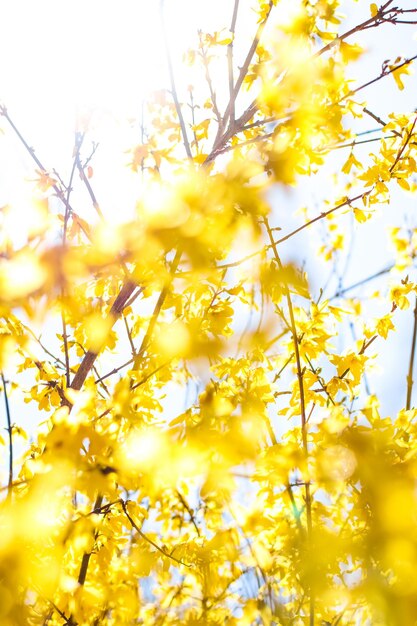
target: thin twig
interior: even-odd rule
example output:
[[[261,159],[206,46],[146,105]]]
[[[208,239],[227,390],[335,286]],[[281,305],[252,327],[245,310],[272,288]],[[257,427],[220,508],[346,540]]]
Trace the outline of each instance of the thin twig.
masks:
[[[381,20],[382,15],[393,1],[394,0],[390,0],[381,6],[377,14],[368,19],[354,27],[345,33],[338,36],[333,40],[318,51],[315,56],[320,56],[331,49],[339,44],[347,38],[356,33],[362,30],[365,30],[371,28],[376,27],[383,22],[377,20]]]
[[[383,122],[385,121],[377,115],[375,114],[366,107],[364,107],[363,110],[364,113],[371,117],[376,121],[383,127],[387,125],[387,122]]]
[[[169,359],[169,360],[163,363],[148,374],[142,377],[138,382],[133,385],[132,384],[131,390],[133,390],[144,384],[152,377],[161,370],[163,369],[171,363],[172,359]]]
[[[134,358],[130,358],[130,359],[121,365],[117,367],[116,367],[109,372],[99,378],[95,380],[95,384],[99,384],[107,378],[117,373],[124,368],[134,362]]]
[[[300,398],[301,428],[302,441],[304,454],[306,461],[308,458],[307,422],[303,376],[303,371],[299,347],[299,342],[291,297],[288,286],[284,281],[283,285],[289,313],[296,361],[297,376]],[[306,515],[307,519],[307,534],[310,541],[312,536],[312,504],[310,488],[310,483],[306,480],[305,487]],[[277,244],[274,240],[267,216],[264,221],[275,259],[281,272],[283,271],[283,266],[278,251]],[[310,588],[310,626],[314,626],[314,615],[315,611],[314,602],[314,597]]]
[[[334,300],[332,299],[338,298],[342,296],[346,293],[371,281],[385,274],[390,272],[395,266],[395,264],[390,264],[390,265],[367,277],[355,283],[344,288],[340,289],[329,298],[329,300]]]
[[[407,132],[405,140],[403,144],[398,152],[393,164],[390,166],[389,171],[392,174],[396,166],[399,162],[401,159],[404,152],[410,141],[414,131],[417,121],[417,116],[416,116],[413,122],[409,131]],[[417,59],[417,54],[416,57]]]
[[[412,341],[407,379],[407,389],[406,406],[406,410],[410,410],[411,406],[412,395],[413,381],[413,374],[415,354],[416,343],[417,333],[417,297],[416,295],[415,305],[413,314],[414,318],[413,325]]]
[[[165,284],[161,291],[153,312],[146,332],[134,361],[134,369],[137,369],[139,365],[139,359],[146,350],[151,338],[162,307],[169,292],[172,280],[180,261],[182,254],[182,250],[178,249],[172,262],[170,272],[170,278]]]
[[[204,47],[202,39],[202,35],[203,34],[199,33],[200,38],[201,56],[205,70],[205,76],[207,84],[209,89],[211,101],[213,106],[213,111],[215,115],[217,122],[220,126],[222,122],[221,115],[218,107],[216,94],[211,77],[208,58],[207,57],[207,53]]]
[[[353,95],[354,95],[365,88],[377,82],[386,76],[390,75],[397,70],[409,64],[417,59],[417,54],[405,60],[401,63],[388,69],[384,69],[377,77],[369,81],[350,91],[341,98],[340,102]]]
[[[7,499],[10,500],[12,496],[13,480],[13,452],[12,429],[11,416],[6,383],[3,372],[1,372],[1,377],[5,402],[6,417],[7,423],[7,427],[9,447],[9,462],[7,495]]]
[[[383,137],[378,137],[365,140],[359,140],[361,141],[353,140],[352,142],[341,144],[334,145],[330,147],[325,147],[319,150],[319,152],[330,150],[335,150],[350,147],[354,147],[358,145],[381,141],[383,139],[388,139],[393,138],[399,134],[397,133]]]
[[[190,516],[190,520],[194,527],[198,536],[202,535],[201,534],[197,524],[192,510],[183,496],[179,490],[176,491],[176,492],[181,503]]]
[[[346,206],[350,206],[354,202],[365,197],[371,193],[373,189],[371,189],[366,191],[359,194],[352,198],[348,198],[342,202],[331,209],[327,211],[321,213],[311,220],[310,220],[281,238],[274,242],[277,244],[277,245],[286,241],[306,228],[336,211]]]
[[[192,566],[176,558],[171,554],[157,544],[152,540],[139,528],[130,515],[127,510],[127,506],[128,500],[126,501],[120,500],[121,505],[124,512],[131,525],[138,533],[141,537],[151,545],[159,552],[164,556],[172,560],[177,563],[185,566],[189,568]]]
[[[94,208],[98,215],[100,220],[104,221],[104,216],[101,210],[98,202],[90,182],[88,178],[85,173],[85,165],[82,165],[81,161],[79,157],[79,153],[78,152],[76,162],[77,166],[80,177],[86,188],[92,202]]]
[[[84,138],[84,134],[76,133],[75,137],[74,158],[69,181],[67,188],[67,194],[65,200],[65,209],[63,230],[62,239],[62,246],[65,250],[67,243],[67,234],[68,222],[71,214],[69,202],[72,189],[74,175],[77,164],[82,143]],[[68,340],[65,307],[61,307],[62,334],[64,346],[65,364],[66,387],[68,387],[70,383],[70,368],[69,355]],[[62,285],[61,290],[61,298],[63,303],[65,303],[65,285]]]
[[[180,125],[183,141],[187,156],[191,160],[193,158],[186,130],[184,119],[178,98],[174,74],[171,57],[165,25],[163,8],[164,0],[160,0],[160,13],[162,29],[169,75],[171,86],[171,91]]]
[[[232,20],[231,24],[230,31],[232,35],[232,39],[227,48],[228,69],[229,89],[229,96],[231,104],[230,111],[230,123],[233,127],[235,120],[235,111],[234,88],[233,59],[233,48],[237,16],[239,4],[239,0],[235,0],[234,5]]]
[[[270,0],[268,10],[263,20],[259,25],[256,33],[243,64],[241,68],[227,107],[223,117],[223,127],[225,127],[230,116],[232,109],[233,108],[241,87],[247,74],[249,66],[255,53],[261,38],[264,29],[269,17],[274,4],[272,0]],[[230,130],[235,125],[230,123],[229,126]]]
[[[136,354],[136,350],[133,341],[132,335],[129,327],[128,322],[125,315],[123,315],[123,320],[125,325],[126,331],[131,348],[131,351],[134,358]]]

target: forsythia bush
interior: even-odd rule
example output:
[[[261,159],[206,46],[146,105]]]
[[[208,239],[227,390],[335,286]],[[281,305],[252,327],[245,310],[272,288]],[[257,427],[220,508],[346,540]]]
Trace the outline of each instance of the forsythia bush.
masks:
[[[5,102],[0,110],[3,131],[32,162],[33,195],[23,236],[15,238],[12,203],[2,208],[0,272],[0,364],[3,402],[3,484],[0,508],[0,625],[32,625],[281,625],[417,624],[417,412],[412,401],[417,310],[411,323],[403,406],[397,415],[384,415],[367,381],[377,363],[390,370],[378,352],[391,341],[417,293],[412,273],[417,247],[417,228],[401,221],[391,232],[396,261],[380,274],[386,278],[371,299],[343,288],[339,261],[349,240],[347,223],[354,229],[368,228],[393,193],[416,194],[417,122],[416,111],[394,110],[387,117],[367,103],[367,92],[384,83],[385,103],[405,88],[414,58],[390,58],[363,79],[360,70],[367,36],[376,30],[407,37],[417,21],[417,9],[392,2],[376,4],[318,0],[256,0],[251,41],[239,41],[239,1],[235,1],[221,31],[198,34],[195,48],[186,54],[182,71],[191,73],[188,91],[178,88],[175,65],[166,49],[171,85],[145,103],[141,144],[130,146],[125,163],[137,185],[136,214],[126,223],[109,222],[101,208],[88,125],[79,122],[68,183],[42,163],[42,146],[33,147]],[[333,293],[306,264],[292,260],[290,245],[314,235],[317,254],[333,273]],[[296,193],[319,181],[320,197],[300,213]],[[14,404],[23,395],[34,423],[21,421]],[[73,188],[83,188],[90,205],[75,202]],[[365,8],[364,20],[353,25],[349,15]]]

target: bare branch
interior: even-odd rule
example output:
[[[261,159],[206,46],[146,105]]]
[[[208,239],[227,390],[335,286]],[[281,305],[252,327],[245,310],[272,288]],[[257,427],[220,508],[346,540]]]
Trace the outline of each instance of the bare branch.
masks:
[[[13,452],[12,429],[11,416],[6,383],[3,372],[1,372],[1,377],[3,389],[5,404],[7,426],[9,449],[9,458],[8,481],[8,486],[7,499],[10,500],[12,496],[13,480]]]
[[[185,566],[189,568],[192,566],[176,558],[171,554],[157,544],[153,541],[139,528],[130,515],[127,510],[127,506],[128,501],[120,500],[121,505],[125,514],[131,525],[138,533],[141,537],[151,545],[159,552],[164,556],[172,560],[177,563]]]
[[[223,128],[225,127],[230,117],[232,109],[233,108],[241,87],[246,76],[251,62],[261,38],[264,29],[273,7],[273,2],[270,0],[268,10],[266,15],[262,22],[260,23],[254,38],[241,69],[232,93],[227,107],[223,117]],[[229,128],[234,127],[234,124],[230,123]],[[215,147],[218,142],[216,140],[214,148]]]
[[[382,18],[388,7],[392,4],[393,0],[390,0],[381,6],[377,14],[368,19],[354,27],[345,33],[337,37],[318,51],[315,56],[320,56],[334,47],[352,35],[360,31],[375,27],[376,27],[383,22]]]
[[[233,13],[231,25],[230,30],[232,34],[232,39],[228,46],[227,51],[228,67],[229,89],[229,96],[231,105],[230,110],[230,123],[233,127],[235,120],[235,110],[234,87],[233,60],[233,48],[237,16],[239,4],[239,0],[235,0]]]
[[[390,75],[397,70],[409,64],[417,59],[417,54],[405,60],[399,64],[389,69],[383,68],[382,72],[375,78],[363,84],[357,88],[348,92],[340,101],[341,102],[347,98],[357,93],[367,87],[377,82],[386,76]]]
[[[303,371],[299,347],[299,342],[291,297],[287,283],[284,282],[283,286],[289,312],[296,364],[298,384],[300,397],[301,429],[302,441],[305,458],[308,459],[308,454],[307,423],[303,376]],[[312,536],[312,504],[310,488],[310,482],[306,480],[305,487],[306,515],[307,519],[307,534],[310,541]],[[274,256],[280,270],[284,270],[282,264],[278,251],[277,244],[274,240],[272,232],[267,218],[265,216],[264,222],[272,248]],[[314,615],[315,611],[314,602],[314,595],[311,589],[309,590],[310,600],[310,625],[314,625]]]
[[[415,305],[413,313],[413,325],[412,340],[408,371],[407,380],[407,389],[406,406],[406,410],[410,410],[411,406],[412,395],[413,381],[413,371],[414,367],[415,353],[417,334],[417,297],[416,295]]]
[[[174,74],[171,57],[165,25],[163,8],[164,0],[160,0],[160,12],[163,36],[165,48],[167,63],[171,86],[171,91],[180,125],[183,141],[187,156],[191,160],[193,158],[188,138],[184,119],[178,97],[176,87]]]

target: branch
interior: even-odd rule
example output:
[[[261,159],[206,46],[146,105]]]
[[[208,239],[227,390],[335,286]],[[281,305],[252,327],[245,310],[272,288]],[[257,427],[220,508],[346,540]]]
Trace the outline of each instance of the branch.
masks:
[[[232,34],[232,39],[227,49],[228,68],[229,88],[229,94],[231,106],[230,109],[230,123],[233,127],[235,120],[235,111],[234,88],[233,63],[233,49],[235,30],[236,23],[239,4],[239,0],[235,0],[233,13],[231,25],[230,30]]]
[[[92,552],[84,553],[79,573],[78,580],[79,585],[83,586],[85,582],[89,564]],[[96,499],[95,505],[94,506],[94,510],[101,508],[103,497],[100,493]],[[95,532],[95,538],[97,535]]]
[[[136,355],[136,351],[133,340],[131,332],[125,315],[123,315],[123,319],[128,339],[130,344],[131,350],[133,357]]]
[[[272,10],[274,1],[270,0],[268,11],[263,21],[259,25],[253,41],[248,52],[245,60],[242,66],[227,107],[223,117],[223,127],[225,127],[230,116],[241,87],[246,76],[251,62],[261,38],[262,33]],[[229,128],[231,129],[234,125],[230,121]]]
[[[347,198],[346,200],[332,208],[327,211],[321,213],[311,220],[305,223],[301,226],[294,230],[275,242],[277,245],[289,239],[311,225],[320,220],[326,217],[336,211],[345,206],[350,206],[354,202],[370,194],[372,190],[371,189],[351,198]]]
[[[111,308],[108,317],[113,320],[112,327],[119,318],[128,300],[136,287],[136,284],[128,280],[122,287]],[[99,352],[89,351],[85,355],[70,386],[71,389],[80,390],[93,366]],[[72,406],[68,400],[68,406]]]
[[[387,139],[394,138],[399,135],[396,132],[395,134],[389,135],[385,137],[378,137],[370,139],[357,141],[355,139],[351,142],[342,144],[334,145],[330,147],[325,147],[319,150],[319,152],[330,150],[335,150],[343,148],[352,147],[352,148],[358,145],[364,144],[368,143],[381,141],[383,139]]]
[[[63,249],[65,249],[67,242],[67,233],[68,223],[71,212],[69,208],[69,203],[75,170],[77,166],[77,160],[79,160],[79,154],[84,137],[84,134],[75,133],[75,137],[74,158],[69,181],[67,188],[67,194],[65,200],[65,209],[62,242]],[[64,306],[61,310],[62,332],[64,347],[66,384],[68,388],[70,382],[70,368],[68,342],[67,327]],[[65,299],[65,286],[62,284],[61,293],[61,298],[64,305]]]
[[[395,264],[391,264],[375,273],[347,287],[338,290],[334,295],[329,298],[329,300],[340,297],[349,291],[365,284],[391,271],[395,266]]]
[[[417,121],[417,116],[416,116],[409,131],[407,133],[404,143],[398,152],[394,162],[389,169],[389,172],[392,174],[396,166],[399,162],[400,161],[403,154],[410,141],[414,131]]]
[[[131,525],[138,533],[141,537],[151,545],[159,552],[164,556],[172,560],[177,563],[185,566],[189,568],[192,566],[178,559],[177,559],[168,552],[153,541],[146,535],[143,532],[137,525],[129,514],[127,510],[127,506],[128,500],[126,501],[120,500],[121,505],[124,512]]]
[[[205,70],[205,76],[206,80],[209,90],[214,113],[220,127],[222,123],[222,119],[217,103],[217,97],[212,83],[206,51],[203,46],[201,32],[200,33],[201,55],[203,63]]]
[[[180,125],[184,145],[188,158],[192,161],[192,154],[187,134],[184,120],[176,89],[175,80],[169,47],[167,35],[165,27],[164,14],[163,10],[164,0],[160,0],[160,13],[162,29],[167,62],[171,86],[171,90]]]
[[[383,16],[384,12],[390,13],[392,11],[386,11],[390,4],[392,4],[393,0],[390,0],[381,6],[377,14],[374,16],[354,27],[345,33],[337,37],[318,51],[314,56],[316,57],[320,56],[334,47],[345,39],[349,37],[357,32],[371,28],[376,27],[384,21]]]
[[[387,122],[385,122],[378,116],[371,111],[366,107],[364,107],[363,110],[363,112],[370,116],[382,126],[386,126]]]
[[[94,381],[97,384],[103,381],[107,378],[117,373],[122,369],[132,363],[133,363],[134,359],[135,358],[130,358],[130,359],[121,365],[117,367],[116,367],[109,372]]]
[[[13,451],[12,430],[11,417],[7,391],[6,387],[6,383],[3,372],[1,372],[1,377],[3,388],[5,403],[6,416],[7,424],[8,440],[9,444],[9,462],[7,494],[7,499],[10,501],[12,495],[13,481]]]
[[[79,155],[79,151],[76,157],[77,168],[82,181],[86,187],[88,193],[92,202],[93,206],[97,213],[99,217],[103,222],[104,216],[101,210],[89,180],[85,174],[85,165],[83,166],[80,160]]]
[[[139,364],[139,357],[141,357],[147,348],[164,302],[168,294],[171,283],[172,280],[181,258],[182,254],[182,250],[178,249],[172,262],[170,273],[171,274],[170,278],[164,286],[160,293],[158,300],[156,304],[151,318],[145,335],[143,339],[139,350],[135,358],[133,369],[137,369]]]
[[[354,95],[363,89],[375,83],[385,77],[389,75],[399,69],[409,64],[417,59],[417,54],[412,57],[408,58],[398,65],[389,69],[383,68],[382,72],[375,78],[363,84],[357,88],[350,91],[342,97],[339,103],[351,96]]]
[[[287,283],[284,280],[283,284],[285,297],[286,297],[291,326],[291,330],[296,361],[297,376],[300,396],[301,428],[302,440],[304,455],[307,462],[308,459],[308,447],[306,410],[303,377],[303,372],[299,347],[299,342],[291,297]],[[310,488],[310,482],[306,480],[305,487],[306,515],[307,519],[307,535],[310,542],[312,535],[312,504]],[[283,271],[282,263],[277,248],[277,244],[274,240],[273,235],[267,217],[265,217],[264,221],[275,259],[281,272]],[[310,588],[310,625],[314,625],[314,597]]]
[[[222,135],[222,129],[220,127],[211,152],[204,163],[207,164],[214,160],[221,152],[231,137],[242,130],[245,125],[258,112],[259,108],[256,98],[244,112],[240,118],[235,123],[231,129],[231,127]],[[355,33],[370,27],[369,25],[377,19],[373,17],[340,36],[319,50],[312,58],[320,56],[333,47],[339,42],[346,39]],[[354,94],[377,81],[396,70],[416,59],[417,55],[406,60],[402,63],[388,71],[386,71],[376,78],[362,85],[355,90],[347,93],[339,102]],[[225,124],[230,114],[231,102],[229,104],[225,112],[224,119]],[[384,11],[392,2],[392,0],[381,7]],[[382,23],[388,22],[383,20],[376,23],[371,27],[378,26]]]
[[[12,128],[15,133],[27,151],[38,167],[43,173],[48,174],[48,171],[36,155],[34,150],[26,141],[10,117],[7,110],[6,106],[2,105],[4,106],[0,106],[0,115],[4,117]],[[57,196],[61,201],[65,207],[66,211],[68,209],[71,213],[73,212],[72,208],[67,202],[65,195],[63,191],[57,184],[53,184],[52,186]],[[83,231],[86,235],[88,238],[88,234]]]
[[[177,495],[180,501],[184,508],[188,513],[190,517],[190,521],[191,521],[195,529],[198,536],[200,537],[201,535],[200,531],[197,524],[192,510],[189,506],[187,502],[179,490],[176,490]]]
[[[412,393],[413,383],[413,373],[415,353],[417,333],[417,295],[413,314],[414,318],[413,328],[412,341],[407,379],[407,389],[406,406],[406,410],[410,410],[411,406]]]

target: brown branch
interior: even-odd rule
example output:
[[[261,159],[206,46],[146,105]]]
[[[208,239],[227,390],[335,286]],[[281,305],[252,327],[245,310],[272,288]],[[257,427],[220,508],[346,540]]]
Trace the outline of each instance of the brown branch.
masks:
[[[345,199],[346,200],[325,212],[322,212],[314,218],[300,226],[283,237],[275,241],[277,245],[286,241],[306,228],[336,211],[346,206],[350,206],[354,202],[368,195],[372,192],[372,188],[354,197]],[[218,264],[217,269],[221,269],[237,267],[242,264],[265,252],[265,250],[273,246],[266,246],[236,261],[219,265]],[[347,289],[353,288],[352,286]]]
[[[82,586],[85,582],[92,552],[84,553],[79,573],[78,580],[78,584]],[[101,508],[103,497],[100,493],[95,500],[94,510]],[[98,535],[95,533],[95,537]]]
[[[310,220],[281,238],[274,242],[277,244],[277,245],[289,239],[311,225],[324,218],[336,211],[346,206],[350,206],[354,202],[365,197],[371,193],[372,189],[371,189],[351,198],[347,198],[346,200],[332,208],[327,211],[321,213],[311,220]]]
[[[107,378],[117,373],[125,367],[133,363],[134,359],[135,358],[130,358],[130,359],[121,365],[117,367],[116,367],[109,372],[99,378],[95,380],[95,384],[101,383],[103,381]]]
[[[184,508],[188,513],[190,517],[190,520],[194,527],[198,536],[201,536],[201,534],[195,519],[193,512],[185,499],[179,490],[176,491],[176,492],[179,499]]]
[[[270,123],[274,123],[278,122],[278,119],[274,117],[271,117],[260,120],[258,120],[250,124],[248,124],[239,130],[244,131],[249,130],[255,127],[262,126],[263,126]]]
[[[27,326],[22,322],[21,323],[22,327],[29,333],[42,349],[45,353],[49,356],[58,364],[65,368],[65,363],[58,357],[46,348],[46,346],[42,343],[41,338],[41,334],[38,338],[31,328]]]
[[[241,69],[225,112],[223,118],[223,127],[225,127],[230,116],[241,87],[246,76],[251,62],[261,38],[262,34],[271,12],[274,3],[270,0],[267,13],[258,28]],[[229,126],[230,130],[234,125],[230,122]]]
[[[389,75],[395,71],[409,64],[417,59],[417,54],[405,60],[400,64],[389,69],[385,69],[375,78],[363,84],[357,88],[348,92],[345,96],[343,96],[339,102],[341,102],[347,98],[357,93],[363,89],[377,82],[383,78]]]
[[[180,260],[182,253],[179,249],[172,262],[170,271],[171,277],[169,281],[165,285],[161,291],[158,300],[156,304],[146,332],[144,336],[139,350],[135,355],[135,356],[96,380],[95,383],[98,384],[110,376],[115,374],[125,367],[133,363],[133,369],[137,368],[139,361],[138,361],[147,348],[153,332],[156,323],[164,302],[168,294],[171,281],[174,276]],[[132,386],[133,390],[145,382],[152,375],[164,367],[168,363],[165,363],[152,372],[148,377]],[[134,300],[140,292],[131,297],[127,295],[127,301],[123,306],[122,310]],[[85,367],[88,368],[88,362]]]
[[[380,23],[384,23],[380,19],[383,18],[384,12],[391,13],[391,11],[386,11],[390,4],[392,4],[393,0],[390,0],[381,6],[377,14],[368,19],[354,27],[345,33],[337,37],[318,51],[315,56],[320,56],[334,47],[345,39],[356,33],[370,28],[377,27]]]
[[[378,337],[378,335],[375,335],[368,340],[369,341],[364,340],[361,348],[358,354],[361,355],[363,355],[368,348]]]
[[[212,149],[205,162],[207,164],[214,160],[218,154],[222,151],[231,137],[242,130],[246,123],[258,112],[259,108],[256,98],[244,112],[240,118],[235,123],[232,128],[230,127],[222,136],[223,128],[219,128],[219,130]],[[360,24],[354,28],[340,36],[319,50],[312,58],[320,56],[333,47],[339,42],[346,39],[355,33],[368,27],[371,22],[375,22],[375,16]],[[394,67],[390,70],[384,72],[374,79],[347,93],[340,101],[341,102],[345,99],[377,81],[396,70],[416,59],[417,55],[406,60],[402,63]],[[230,113],[231,102],[230,101],[224,116],[224,122],[225,124]],[[384,10],[391,4],[392,0],[381,7]],[[385,21],[380,21],[374,25],[378,26]],[[246,67],[242,66],[242,71]]]
[[[143,292],[143,287],[139,287],[137,292],[132,294],[131,298],[126,302],[125,308],[126,308],[130,307],[133,303]]]
[[[80,177],[86,188],[92,202],[93,206],[97,213],[99,217],[103,222],[104,216],[101,210],[98,202],[89,180],[85,173],[85,166],[82,165],[79,156],[79,152],[77,155],[77,166]]]
[[[375,114],[366,107],[364,107],[363,110],[364,113],[371,117],[376,121],[382,126],[386,126],[387,122],[384,122],[379,116]]]
[[[319,391],[319,392],[323,391],[326,395],[330,401],[332,405],[336,405],[330,393],[328,392],[327,387],[324,381],[319,374],[319,373],[312,363],[310,358],[306,355],[306,359],[309,365],[310,369],[310,370],[316,377],[320,386],[319,390],[314,389],[312,390],[316,392]]]
[[[127,300],[130,298],[136,286],[136,284],[128,280],[122,287],[110,310],[108,318],[112,320],[113,324],[119,319],[126,305]],[[89,350],[85,355],[70,386],[71,389],[80,390],[94,363],[99,353]],[[68,406],[72,406],[70,402]]]
[[[404,152],[410,141],[416,125],[417,121],[417,116],[416,116],[409,131],[407,133],[404,143],[401,148],[397,154],[397,155],[394,162],[389,169],[389,172],[392,174],[396,166],[401,159]],[[417,59],[417,54],[416,57]]]

